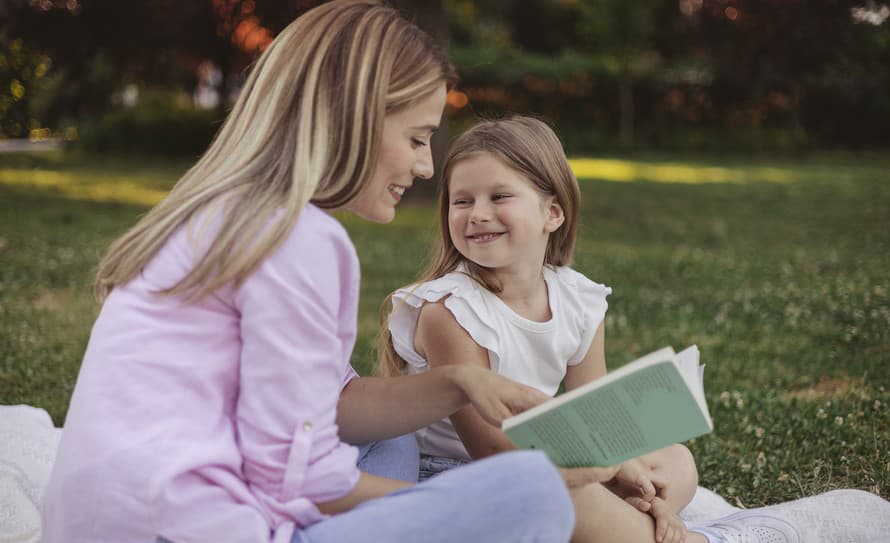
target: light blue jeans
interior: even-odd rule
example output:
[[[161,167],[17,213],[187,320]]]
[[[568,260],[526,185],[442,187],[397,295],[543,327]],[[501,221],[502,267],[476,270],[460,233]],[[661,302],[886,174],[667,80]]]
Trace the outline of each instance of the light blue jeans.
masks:
[[[465,465],[469,464],[469,462],[453,458],[428,455],[420,455],[419,476],[418,480],[421,482],[438,475],[443,472]]]
[[[574,524],[574,509],[562,478],[542,452],[521,451],[505,453],[449,470],[427,481],[363,503],[350,511],[336,515],[295,533],[291,543],[394,543],[405,542],[450,543],[460,542],[564,543],[569,540]],[[413,435],[361,446],[358,464],[363,471],[377,475],[411,481],[417,480],[419,456]]]

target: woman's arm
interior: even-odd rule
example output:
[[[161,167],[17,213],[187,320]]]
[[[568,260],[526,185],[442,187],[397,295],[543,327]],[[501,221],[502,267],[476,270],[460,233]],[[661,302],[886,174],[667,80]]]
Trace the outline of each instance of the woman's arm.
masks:
[[[476,406],[481,418],[489,424],[498,425],[504,419],[549,399],[547,395],[530,387],[518,384],[484,369],[460,363],[466,355],[458,351],[444,353],[442,359],[457,362],[436,367],[423,374],[385,378],[373,377],[362,377],[351,380],[342,391],[338,405],[337,422],[339,426],[341,439],[349,443],[360,444],[410,433],[450,415],[469,403]]]
[[[350,493],[332,501],[316,504],[320,511],[326,514],[333,515],[347,511],[368,500],[378,498],[400,489],[412,485],[407,482],[375,476],[367,473],[362,473],[357,484]]]

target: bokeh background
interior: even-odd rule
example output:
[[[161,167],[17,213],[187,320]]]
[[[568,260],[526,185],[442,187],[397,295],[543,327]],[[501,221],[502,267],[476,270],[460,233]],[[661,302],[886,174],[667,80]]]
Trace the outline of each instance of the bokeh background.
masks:
[[[394,3],[442,42],[461,72],[462,84],[451,97],[452,119],[460,125],[476,116],[511,111],[536,112],[557,122],[568,149],[575,153],[639,150],[750,152],[886,148],[890,115],[890,6],[873,0],[402,0]],[[205,0],[185,2],[169,0],[4,0],[0,5],[0,135],[7,137],[62,135],[90,149],[125,149],[190,153],[201,152],[219,120],[238,92],[248,66],[279,30],[318,0]],[[151,137],[155,130],[169,130],[169,138]]]
[[[584,196],[575,268],[614,289],[606,322],[608,364],[612,369],[659,347],[698,344],[706,364],[705,385],[716,431],[689,443],[698,461],[702,483],[743,507],[771,503],[842,487],[861,488],[890,498],[890,45],[890,3],[884,0],[491,0],[401,1],[393,3],[439,39],[460,71],[461,82],[449,96],[444,128],[436,137],[437,152],[475,119],[516,111],[548,118],[563,140]],[[318,2],[291,0],[0,0],[0,404],[25,403],[45,408],[61,426],[92,323],[100,308],[89,292],[97,262],[108,245],[162,197],[206,147],[238,92],[251,63],[282,27]],[[386,294],[418,276],[435,235],[434,183],[417,183],[391,225],[379,226],[341,215],[361,257],[363,278],[358,341],[352,364],[363,374],[372,372],[379,307]]]

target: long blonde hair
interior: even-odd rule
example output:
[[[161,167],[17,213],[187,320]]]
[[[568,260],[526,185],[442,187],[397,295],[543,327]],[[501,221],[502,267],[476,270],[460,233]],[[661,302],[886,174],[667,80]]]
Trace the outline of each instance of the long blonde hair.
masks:
[[[525,177],[543,193],[554,196],[557,203],[562,207],[565,219],[560,228],[550,234],[544,260],[545,265],[566,266],[571,264],[577,233],[580,202],[580,188],[558,137],[546,123],[535,118],[517,115],[501,119],[480,122],[465,132],[452,143],[443,166],[441,185],[438,198],[439,218],[439,234],[430,264],[414,284],[420,284],[440,277],[456,270],[462,262],[465,266],[467,274],[496,295],[503,288],[491,271],[463,257],[452,242],[449,230],[449,188],[451,174],[458,163],[481,153],[488,153]],[[383,303],[380,313],[380,330],[377,343],[378,363],[378,374],[386,376],[399,375],[406,364],[395,352],[388,326],[392,294]]]
[[[429,36],[391,8],[373,0],[335,0],[308,11],[282,31],[259,58],[233,108],[206,152],[174,187],[168,196],[111,246],[100,263],[93,290],[100,301],[116,287],[127,283],[147,265],[176,229],[206,209],[222,217],[221,227],[189,273],[173,286],[158,293],[168,295],[185,294],[188,301],[197,301],[226,283],[241,284],[287,236],[308,201],[323,208],[338,208],[355,198],[372,175],[376,164],[384,116],[434,92],[444,82],[449,89],[456,80],[454,68]]]

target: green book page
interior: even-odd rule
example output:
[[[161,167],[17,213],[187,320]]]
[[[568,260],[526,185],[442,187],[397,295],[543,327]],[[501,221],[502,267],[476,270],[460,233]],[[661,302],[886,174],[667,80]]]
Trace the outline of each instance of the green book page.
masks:
[[[709,425],[675,366],[669,360],[643,368],[506,430],[506,434],[519,448],[544,450],[555,464],[563,467],[610,466],[672,444],[684,441],[709,432]]]

